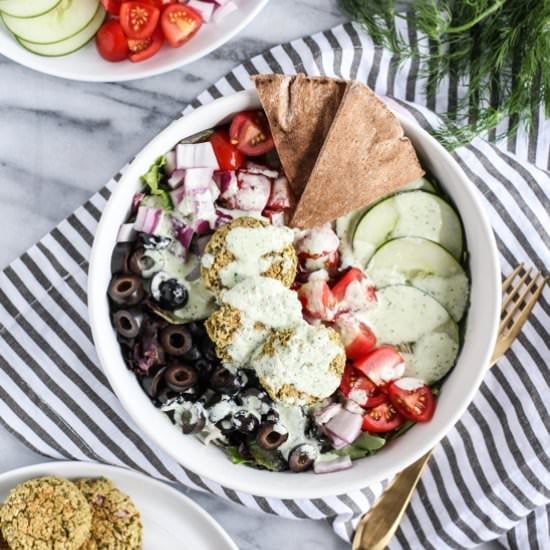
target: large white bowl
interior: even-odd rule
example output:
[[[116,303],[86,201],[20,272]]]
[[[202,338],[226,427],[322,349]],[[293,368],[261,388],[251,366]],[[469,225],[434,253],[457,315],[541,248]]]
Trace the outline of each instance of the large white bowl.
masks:
[[[205,24],[193,39],[179,48],[170,48],[166,43],[158,54],[144,62],[134,63],[127,61],[112,63],[104,60],[97,52],[94,40],[75,53],[60,57],[46,57],[37,55],[24,49],[11,34],[0,19],[0,53],[20,64],[40,72],[59,77],[73,80],[97,82],[113,82],[139,79],[164,73],[193,62],[199,59],[225,44],[250,23],[267,4],[268,0],[238,0],[239,10],[229,15],[218,23]]]
[[[416,149],[425,168],[436,177],[454,202],[462,217],[470,256],[469,263],[472,281],[471,298],[463,345],[456,366],[444,384],[433,419],[428,423],[416,426],[377,454],[355,462],[353,469],[325,475],[265,472],[241,465],[233,465],[219,448],[205,446],[193,437],[184,436],[152,404],[124,363],[109,318],[109,308],[106,292],[111,277],[110,260],[119,227],[127,217],[132,197],[140,186],[139,176],[146,172],[153,160],[173,147],[180,139],[228,120],[235,112],[260,107],[255,91],[249,91],[222,98],[193,112],[172,124],[155,138],[139,153],[117,185],[105,208],[96,234],[90,262],[88,291],[90,319],[96,347],[102,366],[122,404],[148,437],[181,464],[198,474],[218,482],[230,488],[264,496],[284,498],[313,498],[337,494],[363,487],[386,478],[408,466],[440,441],[457,421],[473,398],[481,382],[494,346],[500,309],[500,273],[494,236],[476,189],[450,155],[429,135],[417,125],[401,117],[400,121]]]

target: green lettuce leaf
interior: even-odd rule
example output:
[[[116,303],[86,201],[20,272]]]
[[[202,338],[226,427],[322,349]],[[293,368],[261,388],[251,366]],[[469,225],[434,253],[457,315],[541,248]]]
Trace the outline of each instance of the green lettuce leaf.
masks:
[[[237,447],[232,446],[225,449],[226,453],[230,459],[233,464],[253,464],[253,462],[241,455]]]
[[[170,195],[168,191],[160,187],[160,184],[166,176],[164,168],[167,162],[166,156],[160,155],[150,167],[148,171],[141,177],[141,181],[147,186],[151,195],[157,196],[161,199],[163,208],[167,210],[172,210],[173,207]]]
[[[352,460],[365,457],[366,456],[377,451],[385,445],[386,441],[384,438],[365,432],[363,432],[352,444],[334,452],[341,456],[349,456]]]

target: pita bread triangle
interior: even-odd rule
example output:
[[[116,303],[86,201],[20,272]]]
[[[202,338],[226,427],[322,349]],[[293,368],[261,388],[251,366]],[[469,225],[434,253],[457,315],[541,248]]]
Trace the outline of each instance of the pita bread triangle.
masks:
[[[290,224],[294,227],[305,228],[317,227],[332,221],[345,214],[366,206],[387,194],[424,175],[412,144],[404,135],[403,130],[397,118],[367,86],[358,82],[351,82],[346,88],[345,94],[318,156],[310,177],[298,203]],[[303,118],[302,123],[307,129],[308,120]]]
[[[302,74],[291,76],[269,74],[252,76],[252,79],[269,122],[275,145],[285,173],[296,198],[301,196],[346,90],[350,82],[323,77],[307,77]]]

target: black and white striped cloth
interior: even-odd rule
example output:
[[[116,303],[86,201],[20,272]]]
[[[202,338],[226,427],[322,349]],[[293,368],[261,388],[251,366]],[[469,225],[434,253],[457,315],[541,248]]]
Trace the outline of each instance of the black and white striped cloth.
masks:
[[[263,498],[236,492],[199,477],[180,466],[145,439],[115,397],[97,361],[87,319],[86,284],[89,253],[98,219],[112,188],[121,177],[118,173],[103,189],[0,274],[0,421],[29,447],[49,457],[90,460],[126,466],[200,490],[205,490],[258,511],[294,518],[326,519],[340,537],[349,540],[360,515],[368,509],[387,483],[380,484],[335,497],[297,501]],[[496,538],[507,548],[550,548],[550,445],[548,399],[550,388],[550,293],[546,292],[511,351],[490,371],[469,410],[437,448],[391,548],[469,548]],[[550,172],[550,124],[541,113],[534,128],[507,141],[495,144],[479,139],[455,152],[455,157],[480,190],[496,234],[504,274],[522,261],[543,271],[550,261]],[[455,103],[466,83],[447,81],[442,84],[434,101],[424,96],[420,67],[413,62],[398,64],[388,51],[374,46],[368,35],[355,24],[348,24],[277,47],[241,65],[197,98],[187,110],[250,86],[249,74],[271,72],[320,74],[361,80],[427,128],[438,124],[436,112],[442,112]],[[402,31],[416,47],[423,47],[412,24],[400,23]]]

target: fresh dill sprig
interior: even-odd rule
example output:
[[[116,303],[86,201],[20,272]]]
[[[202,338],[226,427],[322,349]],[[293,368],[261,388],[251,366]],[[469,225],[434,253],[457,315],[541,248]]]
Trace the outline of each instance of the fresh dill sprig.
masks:
[[[420,74],[426,77],[426,94],[432,99],[442,78],[448,76],[457,81],[464,79],[468,84],[466,92],[448,112],[442,114],[444,125],[434,132],[439,139],[452,148],[468,142],[477,135],[495,129],[504,118],[509,117],[508,127],[495,138],[512,137],[523,123],[527,129],[533,124],[539,104],[543,103],[546,117],[550,117],[550,0],[415,0],[406,11],[398,11],[396,0],[338,0],[344,11],[366,28],[375,43],[391,50],[399,59],[414,58],[420,62]],[[418,29],[431,46],[412,48],[396,29],[395,17],[413,17]]]

